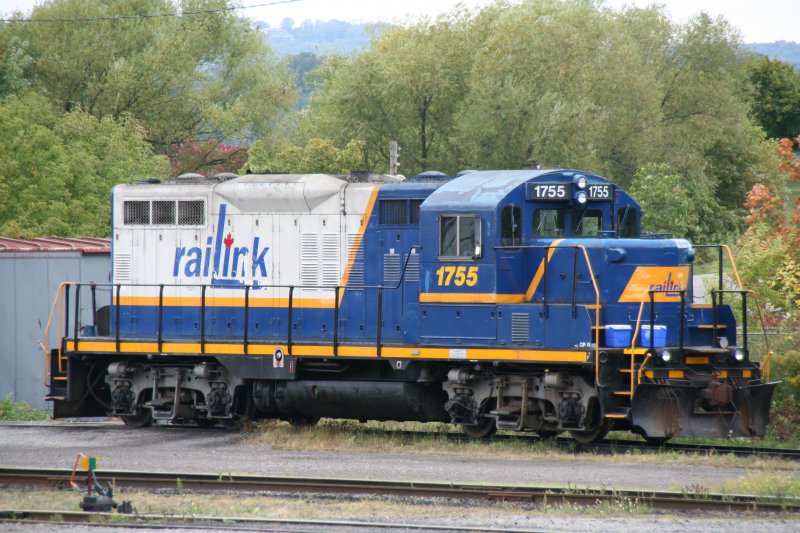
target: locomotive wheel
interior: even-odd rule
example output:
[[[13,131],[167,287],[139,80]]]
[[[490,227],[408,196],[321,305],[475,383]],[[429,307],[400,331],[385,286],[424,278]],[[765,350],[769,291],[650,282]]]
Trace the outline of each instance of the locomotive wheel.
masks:
[[[137,415],[126,415],[120,416],[127,427],[138,428],[150,426],[152,422],[152,412],[148,409],[140,409]]]
[[[601,441],[606,435],[610,429],[607,424],[602,424],[592,430],[585,431],[569,430],[572,438],[581,444],[589,444]]]
[[[497,430],[494,418],[483,418],[476,424],[472,425],[462,424],[461,426],[464,433],[471,438],[479,439],[488,437],[494,434]]]

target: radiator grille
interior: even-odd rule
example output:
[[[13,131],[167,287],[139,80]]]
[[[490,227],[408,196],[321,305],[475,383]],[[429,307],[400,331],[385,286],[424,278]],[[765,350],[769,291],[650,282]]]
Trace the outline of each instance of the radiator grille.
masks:
[[[385,285],[395,285],[400,281],[401,267],[400,255],[395,253],[388,254],[384,254],[384,261],[383,284]]]
[[[131,256],[127,254],[114,254],[114,283],[130,283],[132,279],[132,267]]]
[[[512,342],[529,342],[530,324],[530,317],[529,313],[512,313],[511,318]]]
[[[404,278],[406,282],[419,282],[419,254],[412,252],[408,259]]]

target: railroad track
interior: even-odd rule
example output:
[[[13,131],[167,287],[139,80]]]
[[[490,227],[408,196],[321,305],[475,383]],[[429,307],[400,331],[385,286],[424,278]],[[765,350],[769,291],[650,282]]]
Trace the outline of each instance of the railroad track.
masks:
[[[295,519],[279,519],[243,517],[197,516],[181,516],[154,514],[136,514],[135,519],[128,522],[119,520],[120,515],[115,515],[113,520],[108,522],[116,527],[132,525],[138,528],[145,527],[149,530],[156,529],[170,530],[187,528],[232,531],[270,531],[293,532],[325,531],[327,533],[362,531],[390,531],[407,532],[442,531],[504,533],[520,533],[528,530],[495,528],[412,524],[352,521]],[[97,526],[103,523],[97,513],[59,511],[55,510],[0,510],[0,525],[4,522],[37,522],[51,526],[55,523],[83,524]]]
[[[587,444],[581,444],[569,438],[551,438],[545,439],[535,435],[525,434],[520,435],[496,434],[477,441],[486,443],[497,442],[545,442],[564,450],[579,453],[603,453],[608,454],[623,453],[632,451],[651,452],[662,450],[675,451],[705,455],[732,455],[740,457],[760,456],[791,460],[800,460],[800,450],[784,448],[771,448],[752,446],[722,445],[713,444],[667,443],[656,445],[634,440],[624,440],[610,439],[595,443]],[[473,438],[461,433],[437,433],[421,431],[396,431],[364,430],[365,434],[384,435],[391,435],[411,439],[443,437],[452,442],[476,442]]]
[[[450,442],[514,442],[547,443],[565,451],[579,453],[619,454],[633,451],[647,453],[662,450],[703,455],[731,455],[739,457],[749,457],[753,456],[800,461],[800,449],[778,448],[771,448],[755,446],[716,444],[667,443],[655,445],[637,440],[608,439],[597,443],[581,444],[569,438],[553,438],[545,439],[533,434],[496,434],[483,439],[475,439],[459,432],[442,433],[423,431],[405,431],[370,429],[360,429],[361,434],[379,436],[393,436],[411,440],[425,438],[444,438]],[[127,430],[121,423],[107,422],[82,422],[57,424],[29,423],[0,423],[0,427],[35,427],[81,429],[116,428]],[[193,426],[176,426],[172,429],[201,430]],[[202,430],[226,430],[222,428],[206,429]],[[143,427],[135,431],[147,431]]]
[[[632,502],[655,509],[694,511],[800,512],[800,499],[702,493],[596,489],[559,488],[524,485],[510,485],[362,480],[344,479],[163,472],[99,471],[95,472],[99,480],[113,481],[117,488],[131,488],[151,490],[180,487],[180,490],[213,491],[332,493],[389,495],[494,501],[525,502],[543,505],[566,504],[591,506],[604,503]],[[71,471],[60,469],[40,469],[0,468],[0,485],[45,488],[68,488]]]

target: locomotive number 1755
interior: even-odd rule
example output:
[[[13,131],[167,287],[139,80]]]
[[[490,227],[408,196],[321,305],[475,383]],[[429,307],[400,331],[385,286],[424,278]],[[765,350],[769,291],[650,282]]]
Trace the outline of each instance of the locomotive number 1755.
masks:
[[[478,266],[472,266],[468,267],[464,266],[441,266],[436,272],[438,277],[437,282],[437,286],[448,286],[452,284],[458,286],[466,285],[471,287],[475,286],[478,280]]]

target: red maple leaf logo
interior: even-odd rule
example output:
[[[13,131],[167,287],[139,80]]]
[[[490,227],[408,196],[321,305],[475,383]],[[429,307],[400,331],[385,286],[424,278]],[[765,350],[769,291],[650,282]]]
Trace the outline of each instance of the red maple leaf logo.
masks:
[[[231,248],[232,244],[233,244],[234,240],[231,234],[229,232],[226,238],[225,238],[223,242],[226,248]]]

